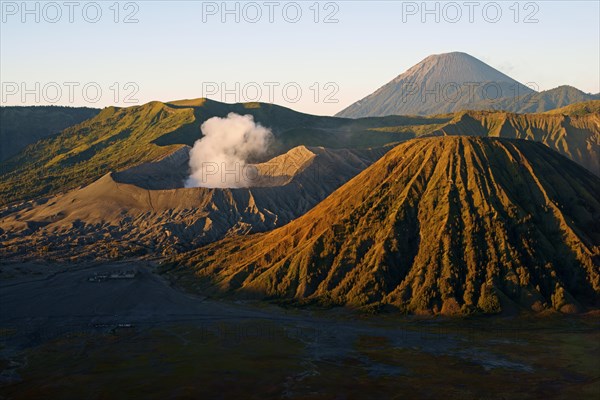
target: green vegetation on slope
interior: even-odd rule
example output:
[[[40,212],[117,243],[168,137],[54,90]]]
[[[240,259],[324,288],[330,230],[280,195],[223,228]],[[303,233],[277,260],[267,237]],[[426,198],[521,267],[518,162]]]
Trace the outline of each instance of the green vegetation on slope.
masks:
[[[111,107],[105,109],[96,117],[69,128],[56,137],[41,140],[27,148],[16,156],[0,165],[0,205],[17,200],[36,197],[69,189],[84,184],[88,184],[108,172],[153,159],[172,151],[169,147],[160,148],[150,141],[185,124],[192,122],[194,117],[191,109],[173,109],[156,102],[142,106],[123,109]]]
[[[573,104],[560,108],[555,109],[550,111],[547,111],[546,114],[561,114],[573,116],[582,116],[590,114],[600,114],[600,100],[594,101],[589,101]],[[595,96],[600,98],[600,94]]]
[[[390,132],[372,132],[369,128],[391,125],[422,125],[441,122],[437,119],[421,117],[395,117],[375,119],[351,120],[302,114],[280,106],[259,103],[251,104],[226,104],[203,99],[167,103],[153,102],[140,106],[125,108],[110,107],[103,110],[96,117],[66,129],[57,136],[42,140],[28,147],[16,156],[0,164],[0,205],[66,191],[92,182],[109,172],[130,167],[162,157],[185,145],[193,145],[201,136],[200,125],[213,116],[224,117],[231,112],[253,115],[256,121],[273,130],[276,139],[269,156],[283,153],[298,145],[320,146],[335,148],[358,148],[375,147],[402,140],[403,136]]]

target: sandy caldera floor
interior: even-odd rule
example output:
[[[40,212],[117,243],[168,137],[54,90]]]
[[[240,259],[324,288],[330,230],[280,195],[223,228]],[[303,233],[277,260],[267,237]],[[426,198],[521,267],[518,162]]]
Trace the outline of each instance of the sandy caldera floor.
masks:
[[[294,399],[401,399],[420,398],[493,399],[520,398],[573,399],[600,398],[600,322],[598,316],[493,317],[462,319],[419,318],[393,315],[368,316],[341,309],[326,310],[286,309],[265,303],[216,301],[180,291],[155,273],[155,265],[138,260],[112,263],[79,265],[17,264],[0,265],[0,398],[15,399],[128,399],[132,398],[163,399],[196,398],[251,399],[287,398]],[[117,278],[118,274],[135,276]]]

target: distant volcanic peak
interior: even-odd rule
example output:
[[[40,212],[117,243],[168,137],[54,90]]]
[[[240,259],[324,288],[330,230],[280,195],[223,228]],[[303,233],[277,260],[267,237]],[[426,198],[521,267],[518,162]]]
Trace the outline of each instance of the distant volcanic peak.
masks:
[[[390,304],[404,311],[443,313],[497,312],[517,305],[534,310],[552,308],[566,312],[600,305],[600,277],[598,260],[600,256],[600,179],[542,145],[526,141],[463,137],[442,137],[414,140],[398,146],[379,161],[342,187],[304,216],[279,229],[247,241],[239,239],[213,245],[193,257],[199,274],[220,283],[220,288],[265,296],[324,299],[347,305]]]
[[[455,52],[429,56],[396,78],[393,82],[398,82],[402,80],[417,82],[426,85],[430,85],[452,83],[464,83],[469,82],[482,84],[490,82],[504,82],[522,85],[513,79],[476,58],[464,53]]]
[[[427,115],[447,113],[466,109],[470,106],[480,108],[493,108],[494,103],[503,99],[515,102],[518,97],[534,93],[535,91],[474,57],[462,52],[454,52],[429,56],[371,94],[341,111],[338,116],[354,118],[372,116],[397,115]],[[518,107],[514,104],[508,104],[509,107]],[[506,100],[501,106],[506,106]]]
[[[443,53],[436,54],[433,54],[426,58],[464,58],[477,60],[476,58],[465,52],[455,51],[451,52]]]

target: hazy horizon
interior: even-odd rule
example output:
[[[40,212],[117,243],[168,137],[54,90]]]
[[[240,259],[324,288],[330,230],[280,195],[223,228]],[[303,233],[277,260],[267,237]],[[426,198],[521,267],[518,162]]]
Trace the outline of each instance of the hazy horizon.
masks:
[[[101,108],[109,105],[128,106],[156,100],[165,101],[204,97],[229,103],[257,100],[273,103],[311,114],[332,115],[374,91],[429,55],[457,51],[468,53],[522,83],[533,83],[542,91],[569,84],[587,93],[600,93],[600,40],[597,35],[599,2],[583,1],[566,4],[555,2],[518,2],[518,13],[513,2],[481,2],[472,11],[473,23],[469,22],[469,10],[461,3],[428,2],[424,11],[420,2],[376,2],[331,2],[279,2],[272,11],[262,3],[228,2],[224,11],[221,2],[171,2],[166,9],[160,1],[119,2],[118,12],[113,3],[98,3],[101,16],[96,18],[96,8],[82,2],[71,11],[62,5],[59,10],[45,2],[27,2],[29,13],[23,11],[21,2],[2,2],[0,61],[2,88],[1,105],[39,105],[50,104]],[[39,97],[8,93],[15,85],[39,92]],[[92,85],[87,100],[82,92],[84,85]],[[499,4],[500,16],[496,18],[494,4]],[[298,8],[302,14],[293,22]],[[93,97],[98,87],[102,95]]]

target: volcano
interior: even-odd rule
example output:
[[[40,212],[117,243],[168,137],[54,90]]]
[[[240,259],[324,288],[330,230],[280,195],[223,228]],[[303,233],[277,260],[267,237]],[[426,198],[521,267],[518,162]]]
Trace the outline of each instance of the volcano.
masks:
[[[194,280],[207,293],[355,306],[385,306],[411,313],[434,313],[450,314],[493,313],[524,308],[536,311],[548,309],[573,312],[600,305],[600,178],[540,143],[510,139],[448,136],[412,140],[399,145],[374,164],[336,191],[308,213],[285,226],[268,233],[221,241],[177,258],[176,275]]]
[[[587,94],[569,86],[562,86],[547,91],[537,92],[476,58],[460,51],[429,56],[371,94],[339,112],[336,116],[354,118],[396,115],[433,115],[468,110],[500,110],[523,113],[528,112],[542,112],[574,103],[600,99],[595,95]]]

